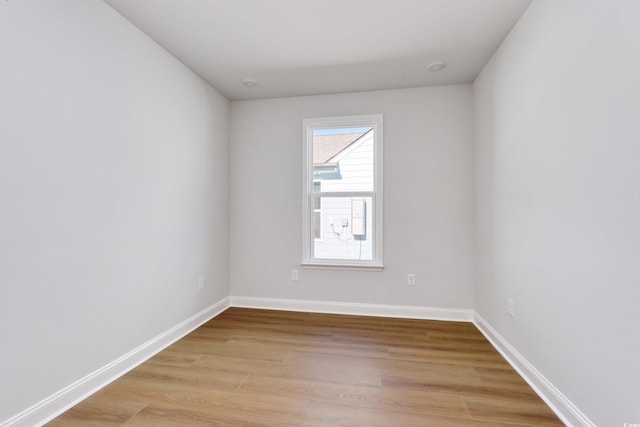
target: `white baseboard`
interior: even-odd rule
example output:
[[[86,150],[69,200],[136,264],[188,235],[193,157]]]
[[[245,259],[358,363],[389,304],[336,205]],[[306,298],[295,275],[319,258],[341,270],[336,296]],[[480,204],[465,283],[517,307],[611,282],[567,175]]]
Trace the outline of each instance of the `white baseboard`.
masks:
[[[596,425],[583,413],[528,361],[503,337],[484,319],[478,313],[474,313],[473,322],[489,341],[545,402],[567,426],[596,427]]]
[[[240,296],[230,296],[230,303],[231,307],[238,307],[320,313],[403,318],[471,322],[473,318],[473,310],[459,309],[388,305],[335,302],[300,300],[246,297]]]
[[[15,427],[43,425],[118,378],[175,342],[229,307],[229,298],[227,297],[134,349],[128,353],[59,391],[17,415],[5,421],[0,423],[1,427]]]

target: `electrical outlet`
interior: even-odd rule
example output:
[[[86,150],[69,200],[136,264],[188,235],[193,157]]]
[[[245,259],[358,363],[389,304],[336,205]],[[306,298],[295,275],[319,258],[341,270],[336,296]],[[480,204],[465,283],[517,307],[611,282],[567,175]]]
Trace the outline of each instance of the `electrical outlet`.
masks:
[[[198,290],[203,290],[204,288],[204,276],[203,278],[202,276],[198,278]]]
[[[408,274],[407,283],[410,286],[415,286],[416,284],[416,275],[414,274]]]
[[[294,281],[298,281],[299,279],[299,271],[294,269],[294,270],[291,271],[291,280]]]
[[[510,298],[508,300],[507,310],[508,314],[512,317],[514,317],[514,300]]]

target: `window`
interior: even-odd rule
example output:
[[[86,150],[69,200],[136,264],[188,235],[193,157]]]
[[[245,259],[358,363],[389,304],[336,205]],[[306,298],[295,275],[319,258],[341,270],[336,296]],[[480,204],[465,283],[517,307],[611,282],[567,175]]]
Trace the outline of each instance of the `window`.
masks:
[[[305,119],[303,123],[304,132],[303,183],[303,265],[312,267],[382,269],[382,215],[383,211],[382,192],[382,115],[357,116]]]

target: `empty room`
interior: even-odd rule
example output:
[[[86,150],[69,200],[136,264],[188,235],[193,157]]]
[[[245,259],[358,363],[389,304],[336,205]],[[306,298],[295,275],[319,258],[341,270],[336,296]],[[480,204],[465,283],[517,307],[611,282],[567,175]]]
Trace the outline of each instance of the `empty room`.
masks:
[[[42,426],[504,426],[640,427],[640,17],[640,0],[1,0],[0,5],[0,427]]]

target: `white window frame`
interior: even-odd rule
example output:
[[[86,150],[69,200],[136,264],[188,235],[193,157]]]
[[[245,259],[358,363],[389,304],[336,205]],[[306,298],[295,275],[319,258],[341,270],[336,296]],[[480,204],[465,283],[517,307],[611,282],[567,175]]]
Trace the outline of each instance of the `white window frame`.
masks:
[[[302,216],[302,230],[303,242],[302,267],[307,268],[382,270],[384,266],[383,261],[383,114],[370,114],[368,115],[309,118],[303,119],[303,143]],[[313,129],[350,128],[359,128],[362,127],[373,127],[374,159],[374,175],[373,192],[350,192],[321,193],[326,197],[338,196],[343,197],[371,197],[373,202],[373,255],[371,260],[319,259],[314,257],[314,238],[313,221],[314,209],[312,196],[313,192]]]

